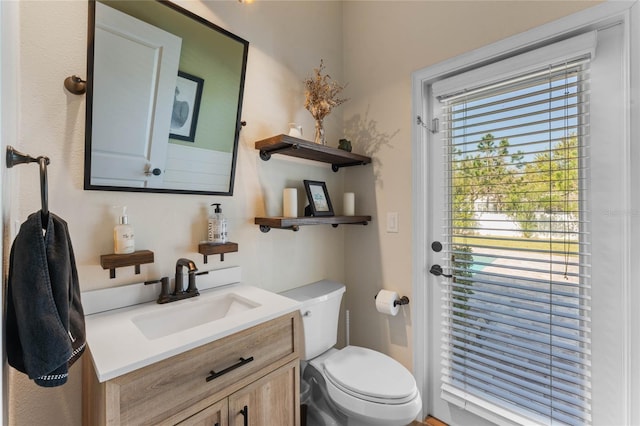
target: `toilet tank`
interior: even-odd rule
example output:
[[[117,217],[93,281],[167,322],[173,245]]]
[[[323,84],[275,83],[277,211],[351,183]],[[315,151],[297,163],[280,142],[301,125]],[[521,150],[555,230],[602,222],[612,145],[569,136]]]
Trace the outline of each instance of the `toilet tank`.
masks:
[[[300,310],[302,315],[305,345],[302,360],[308,360],[312,359],[333,347],[337,341],[338,320],[341,300],[346,287],[342,284],[327,280],[323,280],[280,293],[282,295],[298,301],[302,303]]]

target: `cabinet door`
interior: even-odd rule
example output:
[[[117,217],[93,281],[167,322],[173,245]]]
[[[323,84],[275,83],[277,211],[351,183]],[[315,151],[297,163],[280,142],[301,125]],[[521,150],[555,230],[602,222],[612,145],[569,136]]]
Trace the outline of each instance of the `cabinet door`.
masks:
[[[178,423],[179,426],[228,426],[228,401],[226,398],[210,406],[190,417]]]
[[[229,398],[229,426],[299,426],[299,379],[298,362],[288,364],[262,378],[233,394]]]

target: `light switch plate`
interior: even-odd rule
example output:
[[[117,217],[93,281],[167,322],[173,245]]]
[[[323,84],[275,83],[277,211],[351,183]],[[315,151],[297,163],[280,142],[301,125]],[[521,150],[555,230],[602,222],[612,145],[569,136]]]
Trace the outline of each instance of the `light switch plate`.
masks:
[[[386,229],[387,233],[398,233],[399,231],[399,216],[398,212],[387,212],[387,224]]]

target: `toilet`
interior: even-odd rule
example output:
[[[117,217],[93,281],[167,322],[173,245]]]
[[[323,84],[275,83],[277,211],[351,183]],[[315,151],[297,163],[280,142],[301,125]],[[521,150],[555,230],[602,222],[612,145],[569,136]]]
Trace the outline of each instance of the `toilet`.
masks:
[[[414,420],[422,408],[421,398],[414,378],[410,372],[397,361],[377,351],[357,346],[348,346],[342,349],[336,349],[339,309],[345,285],[324,279],[280,294],[300,302],[304,333],[304,348],[302,356],[303,382],[305,390],[310,386],[312,394],[307,412],[307,425],[366,426],[405,426]]]

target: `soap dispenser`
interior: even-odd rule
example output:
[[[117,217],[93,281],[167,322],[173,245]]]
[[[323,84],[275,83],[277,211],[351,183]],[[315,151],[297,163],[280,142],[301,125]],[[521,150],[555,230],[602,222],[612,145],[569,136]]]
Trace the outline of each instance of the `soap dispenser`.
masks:
[[[210,211],[208,221],[208,241],[212,243],[227,243],[227,222],[224,216],[220,207],[220,203],[215,203],[210,205],[211,207],[215,206],[215,209],[211,208]]]
[[[134,230],[133,226],[128,223],[127,208],[125,205],[122,209],[122,214],[119,218],[118,223],[114,228],[114,254],[127,254],[135,252]]]

